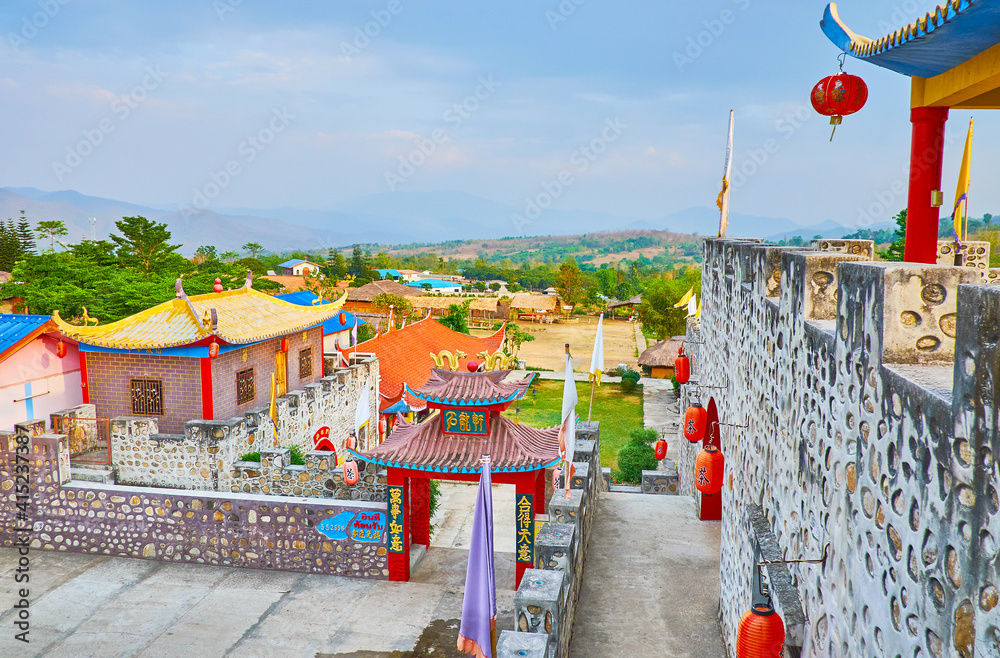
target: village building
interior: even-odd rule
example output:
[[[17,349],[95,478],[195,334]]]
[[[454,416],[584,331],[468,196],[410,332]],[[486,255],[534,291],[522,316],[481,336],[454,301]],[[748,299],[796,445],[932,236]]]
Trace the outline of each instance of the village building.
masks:
[[[0,314],[0,429],[12,429],[16,424],[37,418],[46,418],[55,411],[80,404],[82,400],[81,365],[76,342],[62,337],[57,333],[55,323],[47,315]]]
[[[389,279],[396,281],[401,281],[402,276],[399,270],[391,268],[372,268],[371,271],[378,274],[378,279],[384,280]]]
[[[344,309],[351,312],[365,314],[375,314],[380,312],[372,307],[372,301],[380,294],[385,293],[402,297],[418,297],[427,294],[424,290],[399,283],[391,280],[387,281],[374,281],[357,288],[348,289]]]
[[[423,289],[429,292],[440,294],[458,294],[462,292],[463,287],[459,282],[448,280],[448,281],[437,278],[426,278],[412,281],[406,284],[408,286]]]
[[[538,295],[526,293],[516,293],[513,297],[510,304],[510,311],[512,319],[526,320],[544,322],[550,322],[559,312],[561,305],[558,295]]]
[[[435,366],[459,370],[466,368],[470,361],[483,362],[487,355],[492,355],[501,350],[505,340],[505,326],[488,336],[480,338],[457,332],[429,317],[396,330],[391,331],[347,349],[340,349],[344,359],[350,359],[356,354],[374,354],[380,363],[379,412],[393,421],[395,413],[408,414],[425,410],[426,406],[422,401],[406,393],[406,387],[417,388],[424,385],[431,377]]]
[[[495,297],[465,297],[428,295],[423,297],[414,298],[410,300],[415,311],[422,313],[431,317],[441,317],[448,314],[451,305],[460,305],[469,302],[469,311],[468,326],[478,328],[490,328],[498,318],[506,318],[507,305],[501,305],[499,298]]]
[[[685,336],[676,336],[667,340],[659,341],[645,350],[639,355],[638,364],[649,377],[660,379],[672,379],[674,375],[674,362],[678,355],[678,351],[684,347]]]
[[[430,276],[430,271],[426,270],[400,269],[396,271],[400,272],[401,281],[405,283],[424,277]]]
[[[322,271],[322,266],[303,259],[292,259],[281,263],[278,267],[280,268],[282,276],[314,276],[318,274]]]
[[[138,416],[157,417],[160,432],[181,432],[190,419],[226,419],[271,401],[273,380],[277,397],[316,382],[323,377],[323,323],[339,315],[343,301],[325,305],[301,306],[252,290],[250,275],[244,287],[222,291],[188,297],[178,279],[176,298],[124,319],[104,325],[80,326],[67,323],[56,312],[52,318],[61,333],[79,343],[83,387],[82,402],[96,405],[97,417]]]

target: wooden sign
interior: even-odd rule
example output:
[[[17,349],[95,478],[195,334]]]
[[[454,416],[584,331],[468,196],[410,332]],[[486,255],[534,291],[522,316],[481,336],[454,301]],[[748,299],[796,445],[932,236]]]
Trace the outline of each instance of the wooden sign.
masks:
[[[534,529],[533,496],[529,494],[517,494],[515,503],[516,551],[516,561],[520,563],[527,563],[534,564],[533,548],[534,544]]]
[[[486,436],[490,435],[489,412],[485,410],[463,409],[444,409],[441,414],[442,432],[446,434],[468,436]]]

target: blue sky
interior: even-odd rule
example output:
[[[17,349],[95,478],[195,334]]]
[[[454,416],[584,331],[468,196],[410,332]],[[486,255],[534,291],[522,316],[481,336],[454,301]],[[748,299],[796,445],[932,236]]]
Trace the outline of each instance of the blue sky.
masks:
[[[712,0],[695,3],[590,0],[481,2],[399,0],[277,3],[254,0],[188,0],[148,3],[43,0],[2,3],[0,21],[6,36],[0,44],[0,119],[5,127],[0,185],[66,189],[139,203],[184,206],[209,191],[213,207],[329,208],[357,197],[396,190],[466,192],[518,207],[568,170],[572,176],[553,206],[654,219],[689,206],[711,206],[719,188],[729,108],[736,109],[735,169],[753,173],[734,177],[733,211],[812,223],[832,219],[846,224],[883,220],[904,206],[909,137],[908,78],[849,59],[847,71],[863,76],[871,88],[867,108],[845,120],[830,144],[828,120],[813,113],[807,97],[814,82],[837,71],[836,50],[818,28],[825,3],[811,0]],[[843,0],[840,16],[861,35],[877,36],[934,7],[934,2]],[[970,213],[1000,212],[1000,191],[986,188],[998,173],[986,155],[1000,139],[998,122],[990,112],[977,112]],[[957,138],[946,156],[944,192],[951,198],[969,112],[953,112],[948,131]],[[602,150],[582,166],[578,150],[592,143]],[[400,170],[400,157],[420,165]]]

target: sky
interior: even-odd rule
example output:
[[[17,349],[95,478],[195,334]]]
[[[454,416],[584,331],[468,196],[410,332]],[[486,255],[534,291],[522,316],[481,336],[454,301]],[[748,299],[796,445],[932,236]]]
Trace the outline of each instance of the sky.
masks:
[[[692,206],[712,206],[720,188],[729,109],[736,116],[732,211],[811,224],[830,219],[850,225],[884,221],[904,206],[909,146],[909,79],[849,58],[845,70],[865,78],[871,92],[866,108],[845,120],[830,143],[830,125],[809,106],[809,91],[818,80],[837,71],[837,50],[818,28],[826,3],[812,0],[709,0],[688,3],[625,0],[542,0],[497,2],[384,0],[273,2],[257,0],[173,0],[169,3],[36,0],[0,4],[0,119],[4,126],[0,186],[62,190],[157,206],[329,209],[359,197],[401,191],[461,191],[517,207],[546,189],[554,192],[553,207],[652,219]],[[1000,189],[984,183],[996,179],[998,163],[987,155],[1000,141],[1000,122],[988,111],[955,111],[951,116],[943,186],[949,206],[969,116],[976,116],[970,215],[1000,210]],[[857,33],[876,38],[935,7],[935,2],[842,0],[840,16]]]

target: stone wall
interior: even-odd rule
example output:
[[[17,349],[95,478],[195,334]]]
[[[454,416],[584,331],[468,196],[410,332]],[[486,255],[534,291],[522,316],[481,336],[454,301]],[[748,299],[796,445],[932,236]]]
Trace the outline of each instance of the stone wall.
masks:
[[[599,424],[595,422],[582,422],[577,424],[577,443],[574,459],[576,474],[570,481],[571,496],[567,501],[563,488],[552,492],[547,507],[550,521],[544,524],[535,539],[535,568],[526,570],[515,596],[515,631],[502,631],[498,644],[497,655],[501,658],[528,656],[539,658],[562,658],[568,655],[575,612],[581,587],[586,551],[589,541],[599,493],[604,486],[599,465]]]
[[[385,537],[386,504],[208,492],[71,482],[61,483],[60,463],[68,462],[68,444],[65,436],[41,434],[24,439],[28,448],[30,493],[26,512],[16,508],[15,453],[16,440],[13,434],[0,434],[0,545],[10,547],[23,540],[34,549],[240,567],[384,579],[388,576]]]
[[[1000,374],[1000,288],[981,285],[982,269],[910,264],[858,262],[855,254],[790,250],[746,241],[705,240],[702,317],[691,329],[700,341],[699,382],[725,387],[713,392],[721,422],[749,426],[721,432],[727,474],[722,492],[721,613],[724,636],[732,652],[739,618],[750,607],[754,552],[751,537],[773,533],[769,554],[815,558],[830,544],[827,565],[789,564],[790,584],[801,603],[804,619],[787,627],[786,644],[816,656],[949,656],[1000,655],[997,542],[1000,532],[996,459],[1000,452],[996,381]],[[679,436],[681,489],[689,493],[695,447]],[[689,384],[682,393],[682,410],[695,387]],[[779,614],[795,617],[776,597]]]
[[[250,462],[244,467],[236,468],[240,457],[248,453],[277,449],[260,429],[269,409],[261,407],[229,420],[191,420],[185,423],[182,434],[161,434],[158,419],[127,416],[111,419],[112,460],[117,483],[125,484],[222,491],[266,492],[276,488],[290,495],[318,495],[301,492],[314,491],[313,487],[275,487],[275,483],[289,478],[292,472],[261,475],[261,466]],[[292,391],[277,400],[277,435],[282,447],[297,446],[305,452],[313,448],[313,435],[320,427],[327,426],[331,431],[329,437],[342,455],[348,435],[354,428],[356,406],[361,395],[369,395],[369,427],[377,427],[378,419],[375,385],[378,375],[378,360],[369,357],[339,370],[300,391]],[[331,475],[319,472],[320,459],[315,459],[315,472],[309,474],[310,482],[322,482],[324,488]],[[347,485],[334,481],[327,491],[337,492]],[[348,491],[342,497],[350,500],[354,494]],[[374,441],[376,436],[370,433],[369,440]]]
[[[294,465],[290,463],[289,449],[261,450],[261,462],[236,461],[233,466],[232,491],[237,492],[295,496],[333,498],[347,500],[386,501],[387,473],[385,469],[373,463],[358,461],[359,481],[354,485],[348,485],[344,480],[342,468],[333,463],[332,453],[323,451],[311,451],[304,453],[305,465]]]

